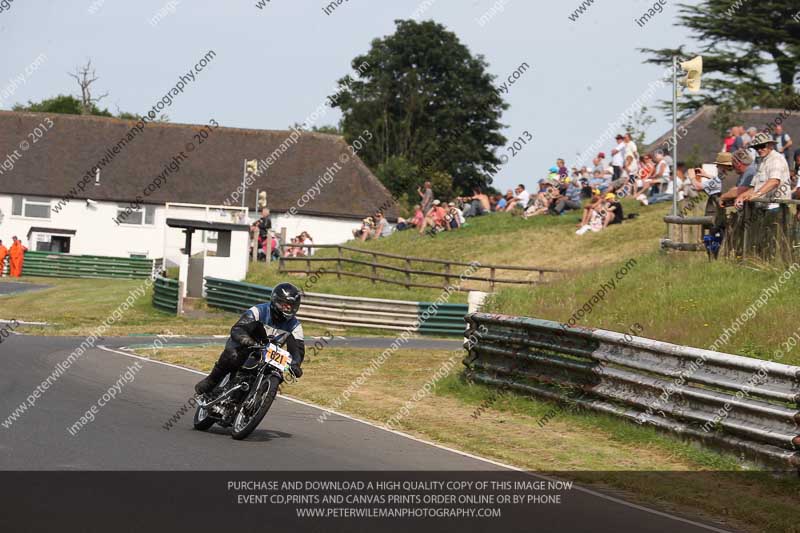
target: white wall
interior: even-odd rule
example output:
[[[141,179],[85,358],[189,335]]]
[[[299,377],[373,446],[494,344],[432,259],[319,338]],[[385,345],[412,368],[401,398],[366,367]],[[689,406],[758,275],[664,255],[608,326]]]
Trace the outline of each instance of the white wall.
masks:
[[[58,214],[51,211],[49,219],[12,216],[12,195],[0,194],[0,210],[3,216],[0,222],[0,239],[10,245],[12,235],[16,235],[33,250],[33,243],[27,242],[27,234],[32,226],[77,231],[71,238],[70,254],[78,254],[128,257],[133,254],[142,254],[152,259],[166,257],[167,263],[178,264],[180,259],[180,250],[185,244],[185,235],[180,229],[166,228],[166,217],[233,223],[230,211],[211,210],[207,213],[202,209],[171,206],[168,213],[164,205],[155,207],[154,225],[143,225],[117,224],[114,220],[117,215],[118,203],[100,202],[90,205],[84,200],[72,200]],[[303,215],[272,214],[273,228],[278,233],[282,227],[287,227],[287,236],[291,238],[306,230],[317,244],[339,244],[352,239],[352,230],[360,225],[359,220],[346,220],[328,217],[315,217]],[[245,255],[249,246],[245,232],[234,232],[233,254],[242,251]],[[192,249],[194,253],[202,251],[204,247],[202,231],[193,234]],[[238,276],[242,267],[234,267],[231,276]],[[216,246],[212,243],[207,243],[208,251],[216,251]],[[216,272],[219,267],[208,265]],[[55,206],[56,198],[50,201]]]
[[[311,236],[315,244],[340,244],[348,240],[353,239],[352,230],[360,227],[360,220],[346,220],[328,217],[314,217],[302,215],[291,216],[287,214],[271,214],[273,230],[279,234],[281,227],[287,227],[287,238],[290,239],[298,235],[303,231],[307,231]]]

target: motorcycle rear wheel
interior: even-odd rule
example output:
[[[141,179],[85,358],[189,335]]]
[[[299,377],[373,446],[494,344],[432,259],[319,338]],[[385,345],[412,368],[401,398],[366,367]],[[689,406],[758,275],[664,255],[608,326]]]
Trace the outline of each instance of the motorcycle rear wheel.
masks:
[[[261,390],[252,390],[236,415],[232,428],[231,437],[236,440],[242,440],[251,434],[258,426],[270,408],[276,395],[281,380],[276,375],[270,375],[265,382],[267,388],[264,391],[265,384],[260,387]],[[255,395],[256,406],[254,414],[248,416],[245,406],[251,398]]]
[[[216,420],[210,416],[208,409],[202,408],[197,404],[195,412],[193,422],[194,429],[201,431],[205,431],[212,427],[215,424]],[[214,393],[217,393],[226,386],[230,379],[230,375],[226,375],[221,382],[214,390]]]

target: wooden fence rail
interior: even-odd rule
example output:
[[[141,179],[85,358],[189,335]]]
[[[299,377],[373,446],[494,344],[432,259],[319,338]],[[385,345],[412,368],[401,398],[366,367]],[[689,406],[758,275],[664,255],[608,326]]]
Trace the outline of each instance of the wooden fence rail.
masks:
[[[785,262],[792,262],[797,255],[800,244],[797,233],[799,229],[795,218],[790,211],[790,205],[800,205],[799,200],[768,200],[761,197],[745,202],[742,210],[735,211],[726,217],[725,231],[722,249],[722,254],[728,257],[740,258],[756,258],[767,261],[778,259]],[[699,216],[678,216],[668,215],[663,218],[668,225],[687,226],[696,226],[704,229],[713,226],[713,217]],[[684,251],[705,251],[705,246],[699,242],[682,242],[669,239],[662,239],[661,244],[662,248]],[[769,210],[760,207],[756,204],[778,204],[778,208]]]
[[[282,254],[279,263],[280,273],[335,274],[340,280],[342,276],[372,280],[372,284],[379,282],[403,286],[407,288],[416,287],[440,289],[451,285],[451,280],[456,280],[488,283],[492,291],[499,284],[537,285],[546,281],[545,274],[556,274],[564,271],[553,269],[512,265],[490,265],[414,257],[372,251],[340,245],[311,245],[286,244],[279,246],[284,250],[290,248],[336,249],[337,256],[310,256],[288,257]],[[538,279],[522,279],[498,276],[498,271],[510,271],[536,273]],[[425,283],[419,280],[414,280],[412,276],[423,276],[444,278],[443,284]],[[379,275],[380,270],[404,274],[404,280],[392,279]],[[412,263],[420,263],[424,265],[442,265],[442,271],[436,271],[428,268],[414,269]],[[345,256],[344,252],[372,256],[372,262]],[[365,267],[371,273],[357,272],[346,269],[347,265]],[[379,257],[402,262],[404,266],[394,265],[378,261]],[[324,264],[336,263],[335,271],[324,270]],[[455,289],[463,291],[474,289],[459,284]],[[489,270],[488,274],[474,275],[476,271]],[[470,266],[475,272],[465,275],[464,271]],[[292,268],[298,264],[301,268]],[[311,265],[322,265],[315,268]]]

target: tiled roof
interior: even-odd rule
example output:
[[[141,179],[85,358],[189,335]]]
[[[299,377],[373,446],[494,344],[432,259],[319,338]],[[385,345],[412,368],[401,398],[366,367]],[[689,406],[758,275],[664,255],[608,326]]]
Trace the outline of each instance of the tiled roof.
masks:
[[[177,172],[168,175],[166,184],[145,199],[145,203],[179,202],[205,204],[222,204],[242,183],[243,159],[265,160],[290,136],[291,131],[258,130],[218,127],[200,144],[197,136],[204,126],[166,123],[149,123],[100,172],[100,187],[92,184],[75,197],[118,202],[132,201],[182,150],[187,157]],[[0,111],[0,162],[16,150],[22,155],[11,170],[4,170],[0,177],[0,193],[60,197],[66,195],[85,174],[115,145],[128,134],[136,122],[101,117]],[[247,205],[255,206],[256,189],[267,190],[269,208],[281,213],[297,206],[298,199],[317,184],[319,190],[316,197],[297,209],[297,213],[339,217],[364,217],[382,205],[391,205],[390,193],[358,158],[348,157],[346,163],[341,163],[344,154],[351,154],[342,136],[303,132],[295,144],[289,147],[255,182],[247,191]],[[32,140],[28,135],[46,118],[52,119],[53,127],[24,153],[19,149],[20,142]],[[328,184],[319,179],[336,162],[342,167]],[[386,214],[395,219],[396,210],[392,207]],[[194,143],[194,151],[188,152],[186,143]]]

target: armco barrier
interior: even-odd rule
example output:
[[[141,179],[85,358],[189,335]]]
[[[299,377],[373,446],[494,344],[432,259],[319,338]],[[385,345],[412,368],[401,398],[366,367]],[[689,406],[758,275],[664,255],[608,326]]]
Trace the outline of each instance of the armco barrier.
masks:
[[[29,251],[24,255],[23,276],[34,276],[76,278],[112,278],[145,279],[153,276],[153,259],[127,258],[64,254],[47,252],[35,252]]]
[[[734,450],[751,460],[772,466],[800,468],[800,410],[800,367],[672,344],[598,329],[564,328],[558,323],[531,318],[475,313],[467,316],[468,336],[482,329],[464,362],[469,376],[475,381],[559,401],[571,402],[582,407],[612,414]]]
[[[180,283],[176,280],[161,277],[157,276],[154,283],[152,305],[160,310],[174,314],[179,314],[181,310],[180,299]]]
[[[298,317],[305,321],[341,326],[348,326],[394,330],[403,330],[411,328],[423,334],[452,335],[463,335],[465,328],[464,317],[467,312],[467,304],[440,304],[434,309],[431,302],[414,302],[342,296],[314,293],[305,293]],[[252,284],[206,277],[206,292],[209,305],[235,312],[241,312],[255,304],[269,301],[272,288]],[[420,326],[414,327],[418,320]],[[428,317],[423,319],[427,311]]]

